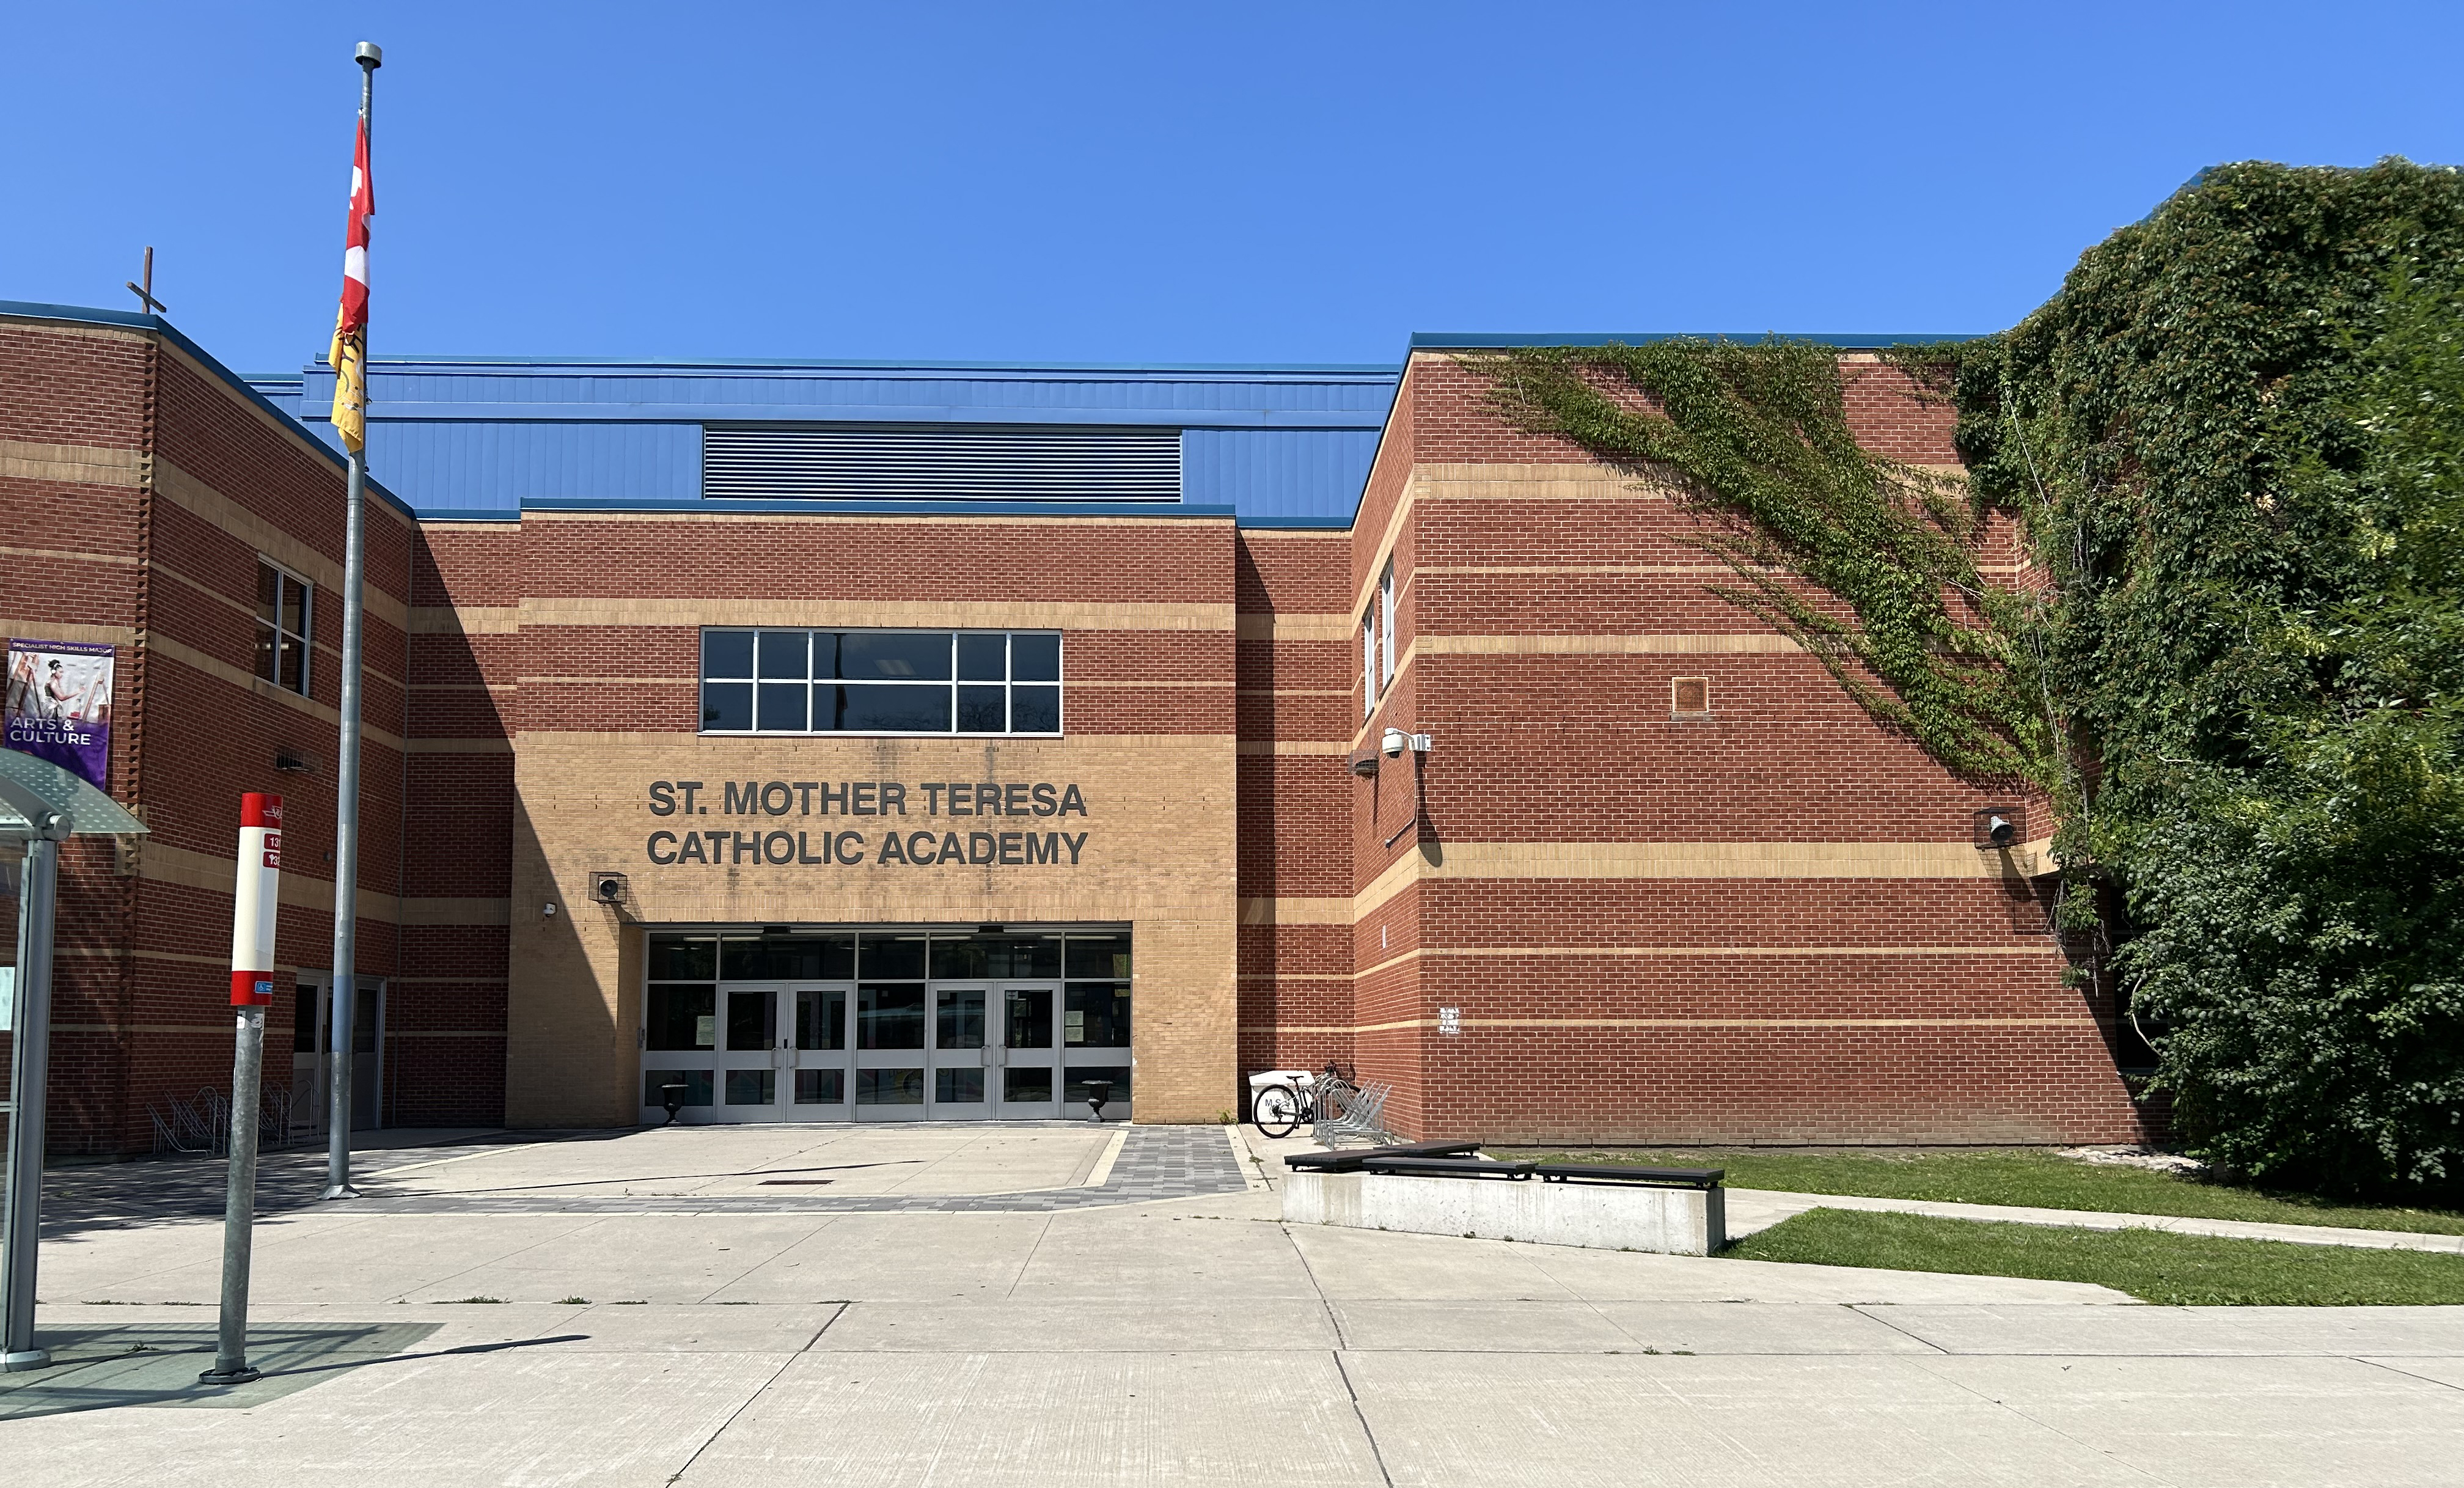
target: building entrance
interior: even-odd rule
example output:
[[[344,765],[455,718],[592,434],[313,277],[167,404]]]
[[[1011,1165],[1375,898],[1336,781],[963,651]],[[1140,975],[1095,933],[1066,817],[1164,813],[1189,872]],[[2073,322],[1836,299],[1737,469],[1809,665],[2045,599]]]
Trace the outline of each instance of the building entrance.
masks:
[[[1107,1120],[1127,1120],[1132,1111],[1130,935],[1124,929],[1065,927],[1046,930],[892,930],[828,932],[653,932],[641,1040],[643,1120],[662,1122],[669,1094],[680,1098],[678,1120],[693,1123],[1051,1119],[1083,1114],[1089,1082],[1110,1083]]]
[[[297,974],[297,1006],[295,1016],[294,1051],[291,1075],[290,1124],[294,1134],[310,1134],[329,1129],[329,1086],[333,1062],[338,1057],[332,1023],[332,977],[329,971],[307,971]],[[352,1129],[370,1129],[382,1126],[385,980],[363,973],[357,980],[353,1011],[354,1033],[350,1040]]]

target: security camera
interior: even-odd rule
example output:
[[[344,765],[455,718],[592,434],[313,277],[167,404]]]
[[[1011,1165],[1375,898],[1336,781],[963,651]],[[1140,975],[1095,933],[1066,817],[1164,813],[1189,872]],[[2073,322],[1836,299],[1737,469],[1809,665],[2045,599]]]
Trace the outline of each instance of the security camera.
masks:
[[[592,877],[592,892],[595,899],[604,904],[614,905],[623,902],[627,889],[627,881],[625,874],[613,872],[595,872]]]
[[[1382,751],[1389,757],[1398,757],[1411,743],[1410,735],[1400,728],[1388,727],[1382,734]]]

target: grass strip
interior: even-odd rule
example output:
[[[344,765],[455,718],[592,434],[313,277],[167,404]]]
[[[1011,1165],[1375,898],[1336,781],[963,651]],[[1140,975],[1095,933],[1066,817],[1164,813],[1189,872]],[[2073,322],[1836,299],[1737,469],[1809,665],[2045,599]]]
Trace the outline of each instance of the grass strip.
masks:
[[[2086,1282],[2115,1289],[2149,1302],[2176,1305],[2410,1305],[2464,1303],[2464,1256],[2182,1235],[2139,1228],[2113,1231],[1817,1208],[1744,1238],[1721,1254],[1727,1258]]]
[[[2041,1149],[1991,1149],[1952,1152],[1812,1152],[1703,1148],[1646,1151],[1511,1149],[1513,1156],[1598,1163],[1726,1168],[1727,1187],[1841,1194],[2441,1234],[2464,1234],[2464,1213],[2440,1208],[2342,1204],[2309,1195],[2273,1192],[2126,1166],[2092,1164]]]

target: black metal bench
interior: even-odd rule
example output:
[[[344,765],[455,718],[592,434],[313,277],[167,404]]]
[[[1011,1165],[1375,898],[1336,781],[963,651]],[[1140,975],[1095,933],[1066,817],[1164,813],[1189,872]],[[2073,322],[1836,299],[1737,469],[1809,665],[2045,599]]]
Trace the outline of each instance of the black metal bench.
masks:
[[[1523,1181],[1532,1176],[1537,1165],[1529,1161],[1512,1162],[1485,1159],[1473,1156],[1394,1156],[1374,1158],[1361,1165],[1361,1171],[1388,1174]]]
[[[1708,1191],[1723,1186],[1725,1169],[1665,1169],[1617,1165],[1542,1164],[1535,1165],[1535,1175],[1549,1182],[1688,1188]]]
[[[1285,1162],[1287,1169],[1322,1172],[1347,1172],[1360,1171],[1365,1163],[1383,1158],[1436,1157],[1477,1153],[1478,1142],[1424,1142],[1337,1151],[1306,1152],[1286,1156]]]

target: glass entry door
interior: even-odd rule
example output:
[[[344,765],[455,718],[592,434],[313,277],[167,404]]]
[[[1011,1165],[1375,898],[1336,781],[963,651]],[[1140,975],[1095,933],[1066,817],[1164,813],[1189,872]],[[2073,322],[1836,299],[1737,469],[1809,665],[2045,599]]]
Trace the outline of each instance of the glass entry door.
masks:
[[[723,1120],[759,1122],[777,1120],[780,1056],[779,1007],[781,994],[778,988],[737,986],[721,988],[719,1015],[721,1037],[716,1061],[716,1097]]]
[[[997,1081],[995,1115],[1013,1118],[1050,1118],[1059,1115],[1060,1080],[1054,1011],[1058,997],[1057,986],[1010,986],[1000,990],[999,1058],[1001,1068],[987,1081]]]
[[[329,1125],[328,1090],[334,1049],[330,972],[298,972],[295,981],[297,996],[289,1109],[294,1133],[325,1131]],[[369,1129],[381,1127],[385,978],[362,974],[358,978],[353,1013],[355,1027],[351,1041],[352,1129]]]
[[[990,1081],[995,1078],[1000,1049],[996,1041],[988,1047],[986,1018],[989,990],[981,987],[958,988],[936,985],[933,990],[934,1024],[930,1063],[929,1119],[942,1120],[981,1120],[990,1115]]]
[[[926,1117],[928,1000],[924,982],[858,984],[855,996],[854,1112],[857,1120],[912,1121]]]
[[[851,1080],[848,1020],[853,988],[849,986],[794,989],[782,995],[789,1000],[781,1037],[782,1056],[780,1094],[785,1121],[842,1121],[851,1119]]]
[[[642,1121],[660,1125],[671,1094],[683,1123],[1085,1118],[1089,1091],[1099,1081],[1109,1092],[1105,1120],[1129,1118],[1132,1076],[1130,935],[1124,930],[1074,930],[998,933],[987,928],[971,932],[906,930],[803,933],[653,932],[649,937],[641,1049]],[[377,1093],[372,1070],[357,1087],[363,1102]],[[363,1018],[376,1015],[376,999],[363,994]]]
[[[929,1066],[928,1119],[1049,1118],[1060,1114],[1055,1013],[1059,993],[1057,985],[951,986],[935,983],[933,988],[934,1024]]]

